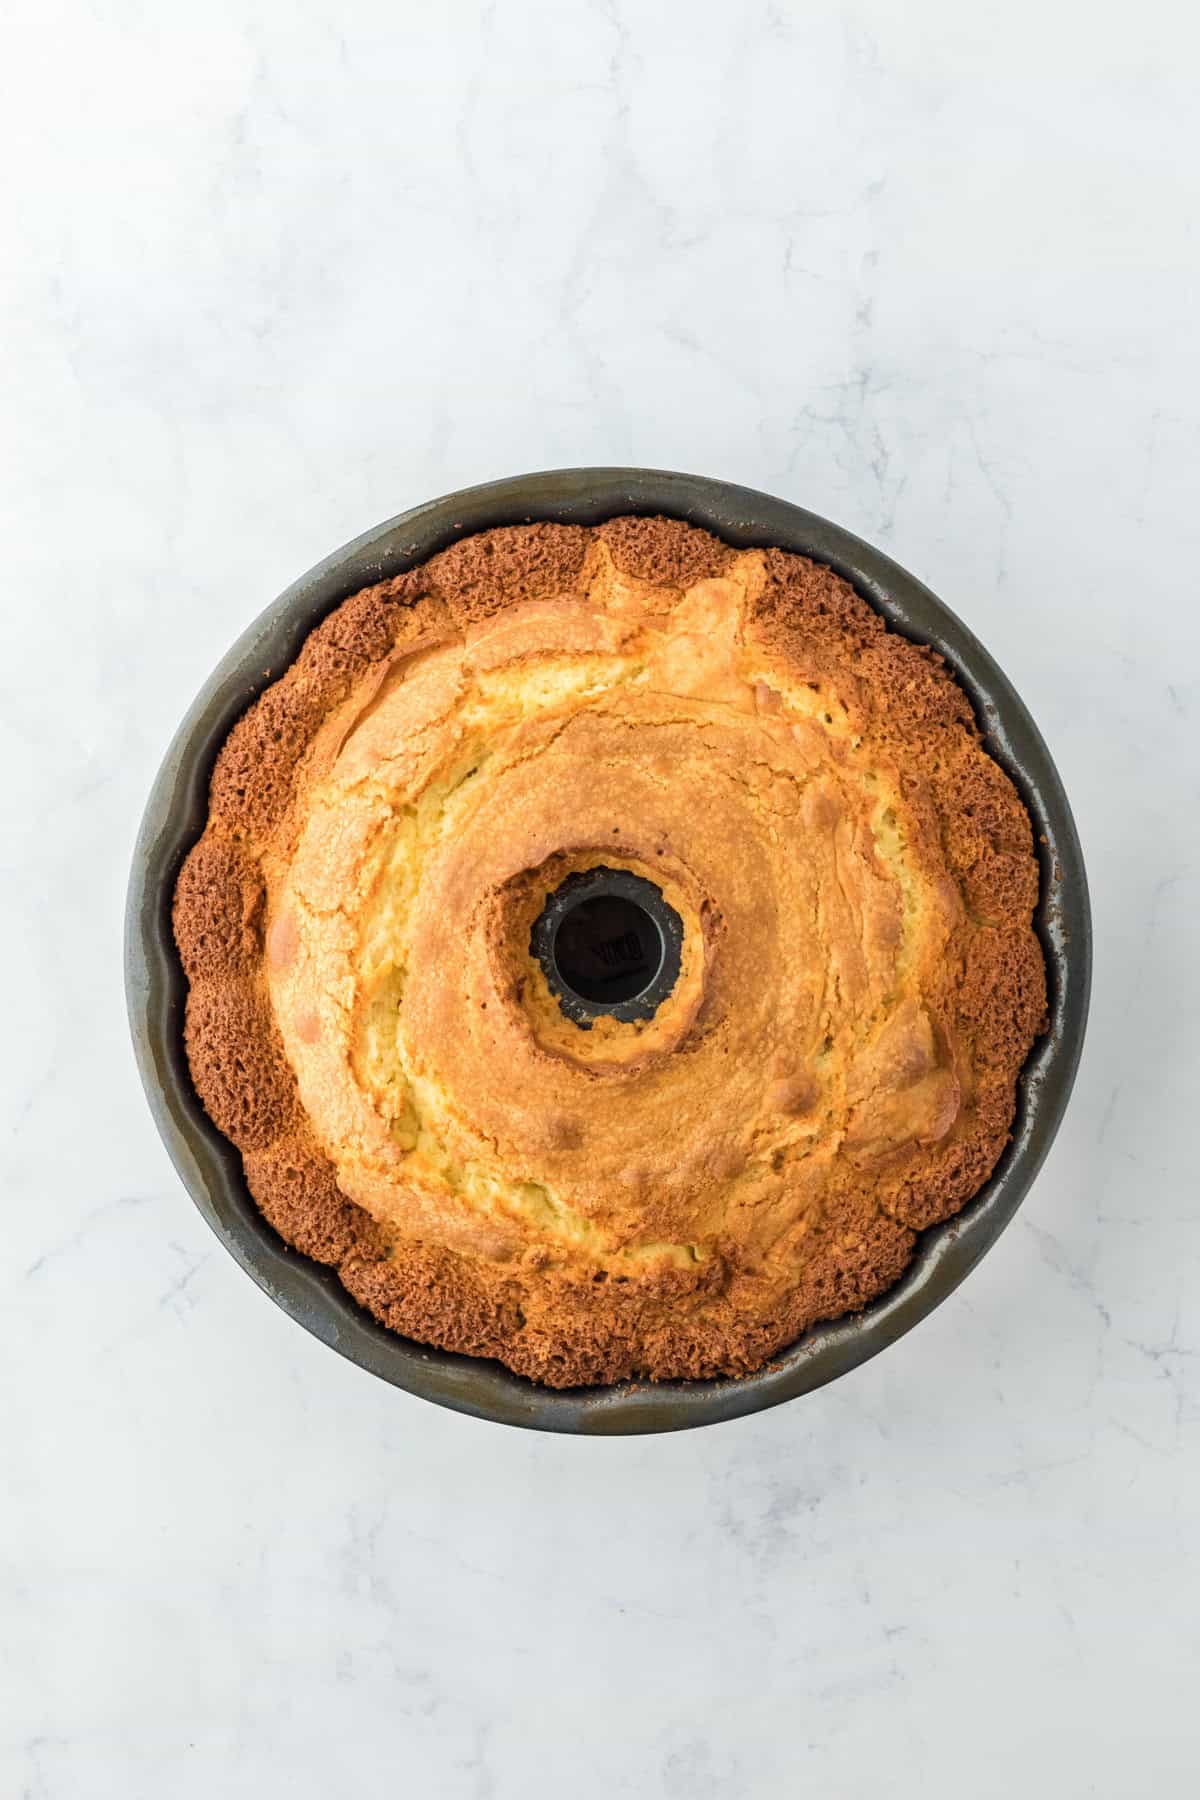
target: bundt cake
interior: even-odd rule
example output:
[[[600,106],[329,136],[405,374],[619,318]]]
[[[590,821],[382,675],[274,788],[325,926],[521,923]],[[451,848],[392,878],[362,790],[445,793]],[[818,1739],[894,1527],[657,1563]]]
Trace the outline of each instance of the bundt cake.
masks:
[[[1008,1139],[1018,1078],[1047,1010],[1043,958],[1031,921],[1039,883],[1029,816],[1008,777],[985,751],[968,700],[936,654],[899,636],[840,576],[794,553],[735,549],[676,520],[619,517],[592,529],[541,522],[474,535],[340,604],[235,725],[215,761],[206,829],[183,864],[174,897],[175,936],[189,984],[184,1037],[195,1089],[214,1123],[240,1150],[250,1191],[273,1228],[301,1253],[333,1266],[353,1297],[395,1331],[555,1386],[739,1375],[754,1370],[812,1325],[862,1308],[900,1278],[923,1229],[953,1214],[982,1187]]]

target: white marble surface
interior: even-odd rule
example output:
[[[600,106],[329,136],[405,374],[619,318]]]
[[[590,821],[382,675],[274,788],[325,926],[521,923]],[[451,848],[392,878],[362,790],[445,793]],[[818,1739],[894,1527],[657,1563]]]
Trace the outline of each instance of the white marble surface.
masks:
[[[1128,1796],[1197,1786],[1200,1201],[1194,1167],[1198,1068],[1197,155],[1190,109],[1200,30],[1188,4],[1050,3],[491,0],[213,0],[200,7],[14,0],[3,23],[3,657],[3,1146],[0,1793],[36,1800],[254,1800],[395,1792],[441,1800],[746,1796]],[[1072,793],[1092,875],[1098,964],[1090,1039],[1069,1120],[1019,1220],[959,1294],[897,1348],[828,1391],[756,1419],[657,1441],[559,1441],[470,1422],[387,1389],[308,1338],[258,1293],[211,1239],[155,1139],[125,1040],[118,931],[128,856],[144,794],[175,721],[213,662],[261,605],[331,547],[419,498],[522,468],[624,461],[718,473],[792,497],[887,546],[965,615],[1026,693]]]

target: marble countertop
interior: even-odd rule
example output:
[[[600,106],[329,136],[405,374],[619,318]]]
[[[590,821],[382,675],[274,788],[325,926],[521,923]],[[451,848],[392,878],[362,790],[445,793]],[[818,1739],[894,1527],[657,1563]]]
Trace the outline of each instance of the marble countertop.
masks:
[[[220,0],[201,8],[17,0],[5,23],[3,387],[2,930],[8,947],[0,1398],[0,1793],[36,1800],[300,1800],[397,1792],[440,1800],[790,1796],[1125,1796],[1197,1785],[1200,1198],[1195,1170],[1200,985],[1197,722],[1200,399],[1194,9],[1082,4],[663,2]],[[261,606],[333,546],[423,497],[525,468],[629,462],[716,474],[792,498],[886,547],[963,615],[1024,692],[1071,792],[1092,878],[1097,967],[1090,1034],[1070,1115],[1016,1223],[952,1300],[883,1357],[822,1392],[754,1419],[658,1440],[567,1441],[471,1422],[385,1387],[310,1339],[258,1292],[209,1235],[155,1137],[128,1049],[119,966],[122,896],[139,809],[174,724],[213,663]]]

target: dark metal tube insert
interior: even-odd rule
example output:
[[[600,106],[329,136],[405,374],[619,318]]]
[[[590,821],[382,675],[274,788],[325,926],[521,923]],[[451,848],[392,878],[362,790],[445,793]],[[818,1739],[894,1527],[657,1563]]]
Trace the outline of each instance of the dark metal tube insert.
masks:
[[[682,921],[655,884],[629,871],[600,866],[569,876],[548,899],[533,928],[530,945],[565,1016],[585,1030],[603,1014],[625,1021],[650,1018],[673,988],[679,973],[683,932]]]

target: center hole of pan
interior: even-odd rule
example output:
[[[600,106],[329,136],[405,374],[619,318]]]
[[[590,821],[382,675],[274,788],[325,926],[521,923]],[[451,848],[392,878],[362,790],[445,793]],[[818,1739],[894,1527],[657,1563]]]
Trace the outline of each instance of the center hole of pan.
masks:
[[[574,903],[562,916],[554,940],[554,960],[560,980],[576,994],[589,1001],[625,1001],[645,992],[657,973],[663,956],[662,936],[654,919],[640,904],[619,894],[600,893]]]
[[[601,866],[569,876],[550,896],[532,931],[530,947],[565,1015],[586,1030],[597,1016],[605,1014],[625,1020],[651,1017],[673,988],[679,972],[682,922],[655,884],[630,872]]]

